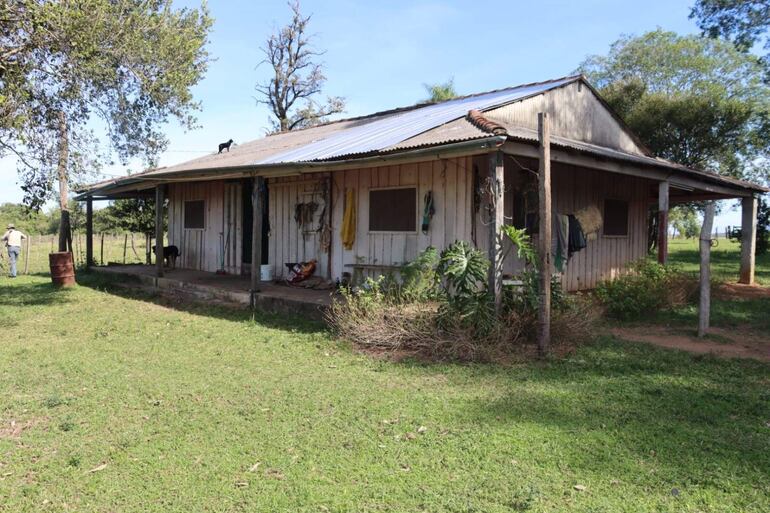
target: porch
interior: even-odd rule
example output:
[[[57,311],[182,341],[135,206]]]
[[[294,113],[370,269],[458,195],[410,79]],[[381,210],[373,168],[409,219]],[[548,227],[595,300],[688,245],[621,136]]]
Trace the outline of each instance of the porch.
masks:
[[[130,286],[130,282],[138,283],[141,288],[203,301],[213,300],[248,307],[251,303],[251,278],[247,275],[220,274],[188,269],[166,269],[162,277],[158,277],[156,265],[112,265],[108,266],[92,266],[91,271],[103,274],[122,277],[121,283]],[[254,293],[254,304],[257,309],[267,312],[296,315],[322,321],[324,312],[331,303],[335,292],[331,290],[316,290],[270,282],[261,282],[259,292]]]

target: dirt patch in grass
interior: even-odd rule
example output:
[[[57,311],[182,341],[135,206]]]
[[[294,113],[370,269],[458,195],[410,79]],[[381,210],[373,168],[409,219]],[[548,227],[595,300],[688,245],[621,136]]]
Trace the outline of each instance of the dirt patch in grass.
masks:
[[[0,439],[18,439],[24,431],[31,428],[40,423],[41,423],[42,419],[34,419],[22,421],[12,419],[10,420],[6,420],[0,421]]]
[[[770,298],[770,287],[765,287],[758,285],[750,285],[734,283],[721,283],[715,292],[715,298],[726,300],[741,299],[757,299]]]
[[[749,331],[732,329],[711,328],[707,337],[700,340],[695,333],[690,334],[667,327],[661,326],[638,326],[634,327],[617,327],[610,330],[613,335],[621,339],[636,342],[644,342],[662,347],[681,350],[699,354],[711,354],[722,357],[731,358],[747,358],[770,361],[770,338]]]

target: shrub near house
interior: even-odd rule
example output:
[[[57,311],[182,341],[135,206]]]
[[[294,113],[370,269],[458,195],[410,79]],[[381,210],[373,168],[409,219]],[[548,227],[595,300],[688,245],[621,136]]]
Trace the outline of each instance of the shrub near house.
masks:
[[[597,286],[596,295],[608,316],[622,320],[635,320],[652,316],[662,310],[682,305],[693,299],[697,289],[697,284],[694,278],[675,267],[666,266],[645,259],[633,265],[632,271],[613,280],[606,281]]]
[[[335,331],[342,337],[364,347],[403,351],[439,359],[470,361],[500,361],[523,356],[528,343],[533,342],[537,325],[537,274],[533,270],[522,274],[523,288],[506,290],[502,312],[497,316],[487,288],[486,280],[489,262],[481,252],[465,241],[456,241],[439,254],[431,247],[401,269],[401,282],[387,276],[368,281],[359,290],[343,290],[343,300],[334,303],[328,313],[328,320]],[[578,298],[565,295],[555,280],[552,289],[552,335],[554,342],[579,342],[589,337],[594,319],[592,304]],[[509,235],[520,256],[530,260],[535,254],[525,234],[510,226],[513,231]]]

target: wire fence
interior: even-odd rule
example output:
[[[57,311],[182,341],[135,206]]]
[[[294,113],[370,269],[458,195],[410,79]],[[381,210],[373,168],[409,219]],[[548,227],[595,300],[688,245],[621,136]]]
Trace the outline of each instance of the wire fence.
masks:
[[[127,233],[94,233],[93,238],[93,255],[94,263],[98,265],[121,264],[137,264],[148,263],[148,241],[145,234]],[[49,235],[28,235],[28,239],[22,244],[22,252],[17,263],[19,273],[49,273],[49,265],[48,254],[58,250],[58,234]],[[86,237],[84,232],[73,232],[72,240],[74,265],[79,266],[86,266]],[[3,248],[0,264],[3,268],[3,272],[7,271],[9,262],[7,252]],[[153,245],[150,240],[149,246]]]

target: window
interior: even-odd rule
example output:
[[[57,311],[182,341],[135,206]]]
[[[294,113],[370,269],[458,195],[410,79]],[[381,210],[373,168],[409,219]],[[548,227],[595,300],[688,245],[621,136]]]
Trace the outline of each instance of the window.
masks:
[[[628,236],[628,216],[629,206],[628,201],[611,199],[606,199],[604,203],[604,236]]]
[[[197,200],[195,201],[184,201],[184,229],[205,229],[205,202],[202,200]]]
[[[415,232],[417,228],[417,188],[395,188],[393,189],[377,189],[369,191],[369,231],[408,232]]]

